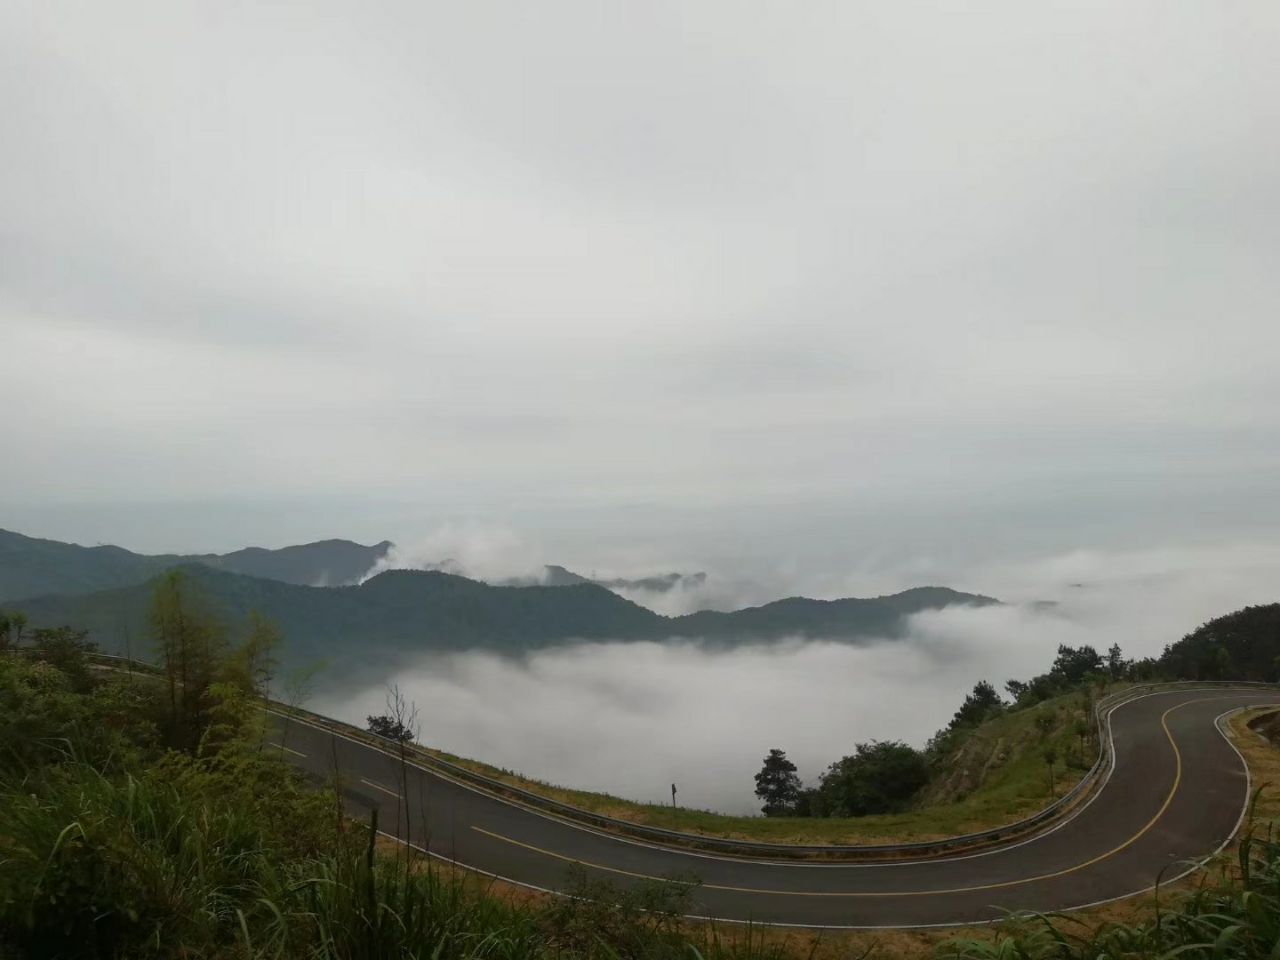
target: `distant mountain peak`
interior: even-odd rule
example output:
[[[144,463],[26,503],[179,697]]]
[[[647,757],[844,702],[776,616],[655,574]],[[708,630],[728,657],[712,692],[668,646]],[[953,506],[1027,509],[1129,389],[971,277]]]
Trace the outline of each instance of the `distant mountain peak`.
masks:
[[[219,569],[296,584],[330,586],[357,581],[385,557],[393,545],[388,540],[369,547],[343,539],[330,539],[275,549],[248,547],[227,554],[155,555],[138,554],[116,545],[84,546],[28,536],[0,529],[0,603],[46,594],[74,594],[138,584],[162,571],[185,563],[198,563]]]
[[[278,623],[286,639],[283,656],[294,665],[323,660],[347,673],[361,669],[385,672],[389,664],[430,651],[442,652],[474,649],[516,654],[565,643],[688,640],[721,646],[803,638],[865,643],[904,636],[911,614],[940,606],[986,604],[989,598],[947,590],[913,590],[885,597],[826,600],[792,597],[757,607],[727,612],[706,611],[679,617],[661,616],[592,581],[558,587],[525,587],[493,585],[438,570],[386,570],[355,586],[326,589],[251,576],[193,561],[184,567],[213,611],[235,630],[253,610]],[[90,593],[32,598],[15,605],[29,614],[32,626],[71,625],[88,629],[106,651],[143,650],[149,633],[147,617],[154,581]]]

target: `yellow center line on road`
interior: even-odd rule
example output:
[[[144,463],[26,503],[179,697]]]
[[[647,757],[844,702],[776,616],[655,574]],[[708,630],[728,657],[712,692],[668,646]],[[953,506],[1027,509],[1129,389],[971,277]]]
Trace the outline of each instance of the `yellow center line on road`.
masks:
[[[711,884],[699,884],[704,889],[742,893],[784,896],[854,898],[932,896],[1008,888],[1051,879],[1074,873],[1118,854],[1136,842],[1153,828],[1169,808],[1180,785],[1182,777],[1182,758],[1167,722],[1169,715],[1180,708],[1191,704],[1228,698],[1207,698],[1183,702],[1168,709],[1162,715],[1160,721],[1174,754],[1175,762],[1175,777],[1171,788],[1163,803],[1151,820],[1129,839],[1112,849],[1077,865],[1052,872],[1022,879],[962,887],[925,890],[844,892],[840,891],[798,891]],[[498,840],[556,859],[594,869],[639,879],[671,882],[670,878],[629,871],[585,861],[519,841],[472,825],[474,831]]]

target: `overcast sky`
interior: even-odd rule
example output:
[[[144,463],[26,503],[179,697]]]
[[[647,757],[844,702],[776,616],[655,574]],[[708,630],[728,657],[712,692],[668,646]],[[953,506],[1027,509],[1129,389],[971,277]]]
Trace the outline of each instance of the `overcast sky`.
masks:
[[[512,528],[560,561],[618,567],[764,557],[783,565],[1066,552],[1085,547],[1280,539],[1280,34],[1275,3],[816,3],[81,3],[12,0],[0,7],[0,406],[0,525],[38,535],[151,549],[221,549],[331,537],[411,539],[447,522]]]

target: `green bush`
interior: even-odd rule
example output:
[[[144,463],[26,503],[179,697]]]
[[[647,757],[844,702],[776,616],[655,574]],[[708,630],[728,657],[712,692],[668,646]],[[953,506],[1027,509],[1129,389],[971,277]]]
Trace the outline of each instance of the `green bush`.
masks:
[[[212,682],[201,697],[201,735],[187,751],[165,750],[160,732],[168,705],[164,683],[79,673],[77,663],[55,664],[0,657],[0,734],[7,749],[0,758],[0,949],[17,948],[28,958],[229,958],[528,960],[615,958],[711,960],[781,958],[783,947],[763,944],[750,927],[725,937],[711,927],[688,930],[679,917],[688,908],[689,882],[659,883],[621,889],[580,876],[571,878],[573,897],[521,903],[497,895],[489,882],[439,867],[396,846],[391,856],[380,855],[376,831],[345,819],[334,790],[313,790],[263,742],[263,713],[243,683]]]

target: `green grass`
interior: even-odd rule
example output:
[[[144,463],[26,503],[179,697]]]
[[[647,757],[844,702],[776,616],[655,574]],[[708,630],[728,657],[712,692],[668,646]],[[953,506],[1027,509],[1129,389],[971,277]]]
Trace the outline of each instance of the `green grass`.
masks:
[[[1280,953],[1280,847],[1270,833],[1264,836],[1246,835],[1238,846],[1234,863],[1224,858],[1213,872],[1205,872],[1191,892],[1168,897],[1162,910],[1158,905],[1150,918],[1139,922],[1092,923],[1086,918],[1063,915],[1033,915],[1016,917],[991,939],[961,938],[940,948],[937,955],[946,960],[1173,960],[1274,960]]]
[[[431,754],[487,776],[587,810],[636,823],[718,837],[780,843],[827,844],[888,843],[933,840],[980,831],[1010,823],[1037,812],[1078,782],[1096,757],[1097,740],[1088,740],[1082,761],[1079,741],[1072,729],[1073,720],[1084,716],[1081,693],[1070,693],[1024,710],[1006,713],[979,726],[963,740],[917,807],[901,813],[851,818],[818,818],[734,816],[707,811],[636,802],[603,793],[563,788],[473,760],[431,749]],[[1041,751],[1049,744],[1058,750],[1054,794],[1050,793],[1048,770]],[[1055,727],[1043,736],[1034,720],[1043,713],[1055,717]]]
[[[193,754],[162,750],[139,722],[149,714],[162,716],[166,705],[153,684],[130,684],[123,678],[98,679],[91,690],[78,691],[47,665],[0,657],[0,726],[12,730],[48,716],[48,749],[18,754],[0,742],[0,955],[32,958],[185,958],[351,960],[427,958],[433,960],[782,960],[788,946],[749,927],[689,925],[682,920],[694,888],[686,882],[651,882],[622,889],[569,874],[567,898],[514,898],[486,879],[437,867],[400,845],[379,845],[375,821],[360,825],[345,818],[333,790],[314,790],[262,743],[262,711],[230,689],[215,690],[210,708],[218,735]],[[129,723],[116,714],[121,690],[132,696]]]
[[[818,818],[735,816],[711,811],[640,802],[608,794],[558,786],[506,769],[434,748],[414,748],[477,773],[592,812],[640,824],[715,837],[777,843],[816,844],[866,844],[938,840],[1009,824],[1038,812],[1079,781],[1096,756],[1097,740],[1089,739],[1082,757],[1080,741],[1071,729],[1074,720],[1086,716],[1081,693],[1074,691],[1025,709],[1008,712],[987,721],[967,735],[914,808],[901,813],[852,818]],[[1052,745],[1058,752],[1053,795],[1050,791],[1047,767],[1042,757],[1043,747]],[[1055,727],[1045,735],[1036,727],[1036,717],[1045,713],[1055,716]],[[1128,684],[1115,684],[1111,691],[1122,690]]]

